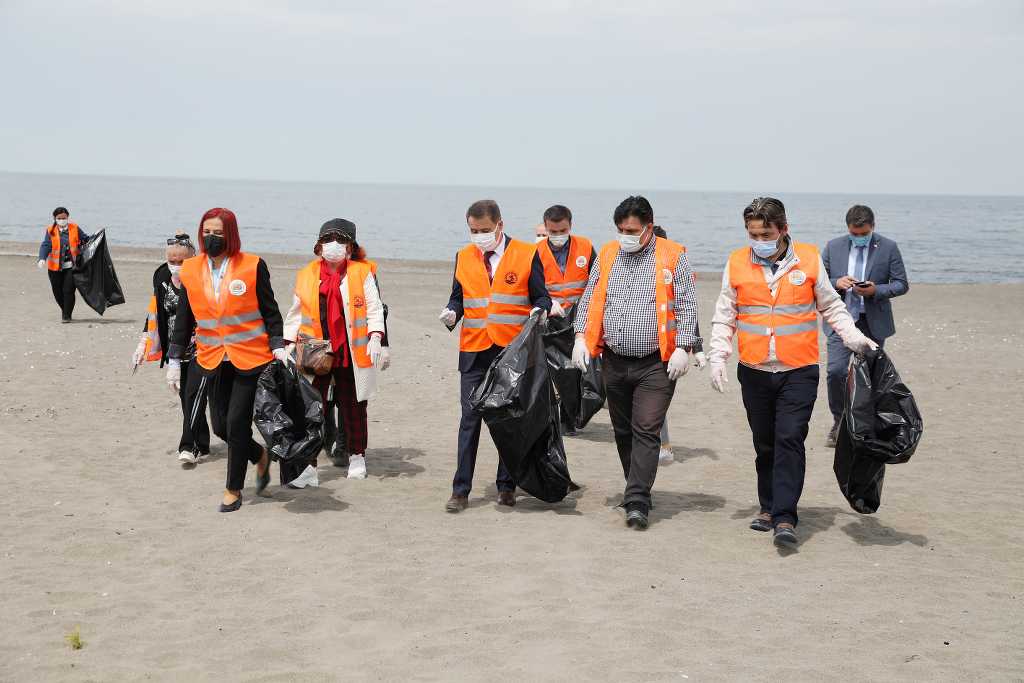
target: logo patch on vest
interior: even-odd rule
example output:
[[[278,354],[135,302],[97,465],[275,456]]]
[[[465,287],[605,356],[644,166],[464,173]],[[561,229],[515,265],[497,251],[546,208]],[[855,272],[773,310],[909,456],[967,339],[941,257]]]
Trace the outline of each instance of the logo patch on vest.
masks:
[[[353,299],[353,303],[356,308],[361,308],[365,306],[365,301],[363,297],[358,295]]]
[[[576,258],[575,263],[577,267],[582,268],[586,267],[587,263],[587,257],[581,255]]]
[[[239,279],[235,279],[230,282],[228,288],[229,292],[233,295],[240,296],[246,293],[247,289],[245,282]]]
[[[791,284],[795,286],[800,286],[806,282],[806,275],[803,271],[799,270],[792,270],[788,275],[788,279]]]
[[[668,269],[663,269],[662,276],[663,274],[663,282],[666,286],[672,284],[674,275],[672,271]]]
[[[519,278],[515,272],[510,272],[505,275],[504,279],[505,283],[509,285],[513,285],[517,283]]]

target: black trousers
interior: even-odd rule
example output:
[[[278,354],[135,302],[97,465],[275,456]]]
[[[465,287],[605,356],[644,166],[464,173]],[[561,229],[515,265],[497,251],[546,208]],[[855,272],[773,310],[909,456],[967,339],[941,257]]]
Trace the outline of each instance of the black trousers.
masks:
[[[641,358],[635,358],[617,355],[606,349],[603,355],[603,367],[609,413],[620,460],[626,480],[623,502],[627,504],[636,502],[649,506],[651,501],[651,490],[657,474],[659,450],[661,445],[660,432],[675,389],[675,382],[668,379],[666,364],[657,352]]]
[[[761,371],[739,364],[738,378],[742,388],[742,396],[753,438],[760,510],[771,514],[773,524],[787,522],[796,525],[798,521],[797,507],[802,491],[806,468],[805,441],[811,416],[816,399],[820,372],[817,364],[779,373]]]
[[[467,370],[460,373],[461,415],[458,436],[457,468],[453,481],[453,495],[468,496],[471,491],[482,423],[482,419],[471,411],[469,398],[483,379],[490,364],[502,349],[498,347],[493,347],[477,354],[472,366]],[[499,492],[514,492],[515,484],[509,472],[499,458],[496,476],[496,486]]]
[[[210,450],[210,430],[206,415],[208,397],[212,388],[213,378],[208,378],[193,365],[195,361],[182,361],[179,395],[183,416],[182,432],[177,451],[189,451],[200,454],[208,454]],[[223,426],[213,415],[214,430],[218,437],[226,441],[226,435]],[[192,417],[194,410],[195,415],[194,426]]]
[[[56,271],[48,271],[52,292],[56,302],[61,309],[63,320],[70,320],[76,303],[75,292],[76,291],[74,282],[72,269],[64,269]]]
[[[848,371],[848,367],[851,351],[843,345],[841,337],[833,331],[829,331],[827,338],[827,390],[830,410],[835,420],[841,418],[845,407],[846,387]],[[884,345],[884,340],[877,339],[871,335],[865,316],[861,315],[856,324],[858,329],[878,344],[881,349]]]
[[[252,426],[255,397],[259,372],[241,375],[230,362],[225,360],[214,373],[208,375],[207,382],[213,384],[210,399],[216,429],[218,419],[224,426],[228,449],[226,490],[239,491],[243,488],[248,463],[257,464],[262,456],[262,448],[252,437]]]

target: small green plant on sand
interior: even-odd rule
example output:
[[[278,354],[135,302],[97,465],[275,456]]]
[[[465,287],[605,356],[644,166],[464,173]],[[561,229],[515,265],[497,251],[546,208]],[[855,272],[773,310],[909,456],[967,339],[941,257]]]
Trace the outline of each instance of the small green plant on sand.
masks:
[[[79,650],[83,648],[84,644],[81,638],[80,631],[80,627],[76,626],[74,630],[69,634],[65,635],[65,639],[73,650]]]

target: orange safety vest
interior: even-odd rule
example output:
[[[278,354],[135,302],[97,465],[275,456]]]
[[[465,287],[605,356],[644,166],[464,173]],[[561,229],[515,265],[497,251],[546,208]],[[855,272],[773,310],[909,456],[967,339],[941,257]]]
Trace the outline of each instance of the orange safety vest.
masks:
[[[349,308],[347,317],[348,327],[348,344],[357,365],[363,368],[372,367],[372,362],[368,352],[369,335],[364,284],[366,278],[370,273],[374,272],[370,262],[350,260],[347,265],[346,279],[348,284]],[[301,301],[301,319],[299,334],[316,339],[326,339],[321,323],[320,300],[320,286],[321,258],[312,261],[297,274],[294,293]]]
[[[47,259],[47,268],[51,271],[57,271],[61,270],[61,251],[60,244],[59,227],[52,225],[46,230],[51,240],[51,248],[50,253]],[[70,251],[72,259],[74,260],[80,255],[80,241],[79,230],[77,224],[68,222],[68,235]]]
[[[196,345],[198,362],[204,369],[213,370],[226,358],[239,370],[250,370],[269,362],[273,359],[256,291],[258,256],[241,252],[231,258],[220,283],[219,298],[215,297],[208,258],[205,254],[186,259],[179,274],[180,279],[187,293],[190,306],[196,321]]]
[[[162,360],[162,349],[158,329],[157,306],[157,297],[152,295],[147,308],[146,325],[146,335],[144,360],[149,362]]]
[[[486,350],[493,345],[506,346],[519,334],[532,309],[529,293],[529,279],[536,250],[535,245],[512,239],[507,243],[492,282],[489,282],[482,252],[473,244],[466,246],[457,254],[455,277],[462,287],[464,315],[460,337],[460,351],[475,352]]]
[[[677,322],[674,307],[675,292],[674,287],[674,273],[680,257],[685,250],[683,246],[675,242],[655,236],[655,284],[659,345],[662,361],[668,361],[676,347],[676,338]],[[603,319],[607,296],[608,283],[613,265],[618,255],[620,247],[617,240],[605,245],[600,252],[599,261],[601,265],[601,271],[590,300],[587,324],[584,332],[586,345],[591,356],[597,356],[603,346]]]
[[[728,264],[730,285],[736,292],[737,319],[736,323],[740,361],[748,365],[758,365],[768,360],[771,340],[775,338],[775,357],[787,366],[797,368],[819,363],[817,308],[814,288],[819,276],[819,251],[814,245],[793,242],[797,263],[780,281],[774,299],[764,275],[763,266],[752,261],[750,247],[737,248],[731,255]]]
[[[584,291],[588,282],[591,263],[592,243],[586,238],[572,235],[570,239],[569,251],[564,274],[560,269],[547,239],[542,240],[538,245],[537,250],[543,265],[548,292],[552,299],[564,305],[578,302]]]

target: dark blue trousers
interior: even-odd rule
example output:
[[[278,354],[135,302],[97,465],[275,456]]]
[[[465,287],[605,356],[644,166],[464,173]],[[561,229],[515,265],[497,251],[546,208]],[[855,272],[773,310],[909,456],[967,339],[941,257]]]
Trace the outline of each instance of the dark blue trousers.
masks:
[[[841,418],[844,411],[848,371],[848,367],[851,351],[844,346],[841,337],[829,328],[827,336],[827,391],[830,411],[836,421]],[[882,349],[885,340],[880,340],[872,336],[867,324],[866,319],[863,315],[856,321],[856,326],[867,336],[877,343]]]
[[[477,354],[471,366],[460,373],[461,383],[461,417],[458,436],[458,459],[457,468],[453,481],[453,494],[459,496],[468,496],[471,490],[482,424],[482,419],[471,411],[469,400],[473,392],[482,381],[490,364],[502,349],[498,347],[493,347]],[[499,492],[506,491],[514,491],[515,485],[510,474],[499,459],[496,477],[496,486]]]
[[[757,370],[740,364],[738,368],[738,378],[741,385],[743,401],[752,433],[760,510],[771,514],[774,525],[785,521],[796,526],[798,520],[797,505],[802,492],[806,466],[805,441],[811,416],[816,399],[820,372],[817,364],[788,371],[775,373]]]

